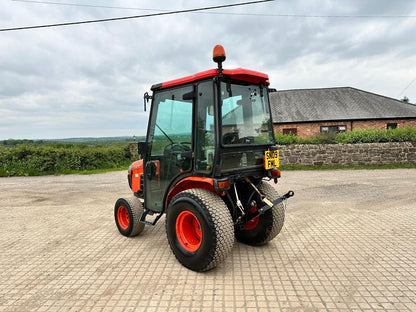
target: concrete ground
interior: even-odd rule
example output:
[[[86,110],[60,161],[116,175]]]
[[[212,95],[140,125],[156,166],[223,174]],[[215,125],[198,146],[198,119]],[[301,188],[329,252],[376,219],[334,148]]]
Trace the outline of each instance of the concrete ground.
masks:
[[[170,250],[166,237],[163,217],[155,227],[147,227],[139,237],[127,238],[119,234],[114,223],[113,208],[116,198],[130,195],[125,172],[116,172],[104,174],[6,178],[0,178],[0,311],[416,311],[416,170],[412,169],[382,170],[285,171],[277,187],[282,194],[292,188],[296,195],[288,201],[285,226],[277,238],[264,247],[253,247],[237,243],[229,257],[214,270],[204,273],[196,273],[181,266]]]

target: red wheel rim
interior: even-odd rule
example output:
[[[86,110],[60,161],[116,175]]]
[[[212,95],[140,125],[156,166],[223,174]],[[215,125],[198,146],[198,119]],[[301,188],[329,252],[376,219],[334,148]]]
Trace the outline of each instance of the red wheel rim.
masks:
[[[257,226],[259,222],[259,216],[258,216],[254,218],[253,219],[248,221],[244,226],[244,230],[252,230],[257,227]],[[250,211],[251,213],[255,213],[258,209],[257,207],[253,207]]]
[[[182,211],[178,216],[176,220],[176,234],[179,242],[184,249],[190,252],[195,252],[200,247],[202,239],[202,229],[200,223],[198,219],[192,212],[188,211]]]
[[[129,221],[129,216],[128,211],[124,206],[120,206],[117,211],[117,217],[118,223],[123,230],[126,230],[128,227],[130,222]]]

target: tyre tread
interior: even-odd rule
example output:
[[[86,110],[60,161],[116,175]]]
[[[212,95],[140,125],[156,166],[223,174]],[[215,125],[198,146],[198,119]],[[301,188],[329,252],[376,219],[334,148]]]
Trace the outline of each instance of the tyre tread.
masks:
[[[131,196],[127,198],[125,198],[125,200],[129,205],[132,213],[132,217],[133,227],[129,235],[127,236],[132,237],[139,235],[144,229],[145,225],[145,224],[140,222],[140,219],[143,212],[143,205],[141,201],[137,198],[135,196]]]
[[[225,204],[219,196],[206,189],[190,189],[182,192],[175,196],[174,201],[183,197],[189,197],[198,203],[207,210],[209,222],[211,222],[215,229],[215,235],[214,239],[215,243],[215,247],[210,252],[208,258],[210,259],[199,271],[207,271],[212,269],[222,262],[228,256],[232,249],[234,244],[234,227],[230,212]],[[179,258],[175,255],[175,257],[181,262]]]
[[[280,232],[283,227],[285,218],[285,209],[282,202],[276,205],[271,208],[272,212],[273,223],[271,230],[269,234],[261,244],[265,244],[275,238]],[[268,200],[273,201],[280,197],[277,192],[270,184],[262,182],[258,188],[263,195],[265,195]]]

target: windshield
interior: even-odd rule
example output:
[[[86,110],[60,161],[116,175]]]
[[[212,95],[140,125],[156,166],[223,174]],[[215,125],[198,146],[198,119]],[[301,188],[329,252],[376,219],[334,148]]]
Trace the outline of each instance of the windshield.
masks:
[[[261,87],[257,85],[240,85],[221,82],[221,101],[222,131],[222,140],[224,145],[245,144],[274,144],[273,128],[270,116],[267,94],[267,87]]]

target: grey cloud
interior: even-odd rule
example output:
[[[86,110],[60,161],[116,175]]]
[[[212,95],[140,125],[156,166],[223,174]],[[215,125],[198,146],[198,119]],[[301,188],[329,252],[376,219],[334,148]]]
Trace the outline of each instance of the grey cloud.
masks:
[[[5,117],[0,123],[0,138],[19,137],[29,138],[142,134],[146,131],[147,115],[142,109],[142,95],[151,85],[215,67],[210,56],[215,44],[223,44],[228,55],[224,67],[244,67],[268,73],[277,88],[323,87],[346,84],[395,97],[412,79],[414,62],[416,19],[378,19],[308,18],[230,15],[218,14],[184,14],[161,17],[106,23],[18,32],[0,33],[0,113]],[[412,0],[386,1],[326,1],[305,1],[275,2],[226,10],[234,13],[299,14],[326,15],[355,14],[361,15],[416,14],[416,6]],[[6,2],[0,14],[0,27],[16,26],[146,13],[150,12],[69,7],[12,2]],[[194,7],[200,5],[183,0],[178,2],[142,2],[140,6],[146,8],[175,9]],[[409,88],[407,96],[416,103],[416,84]],[[125,1],[109,1],[108,5],[125,6]],[[224,4],[213,0],[209,5]]]

